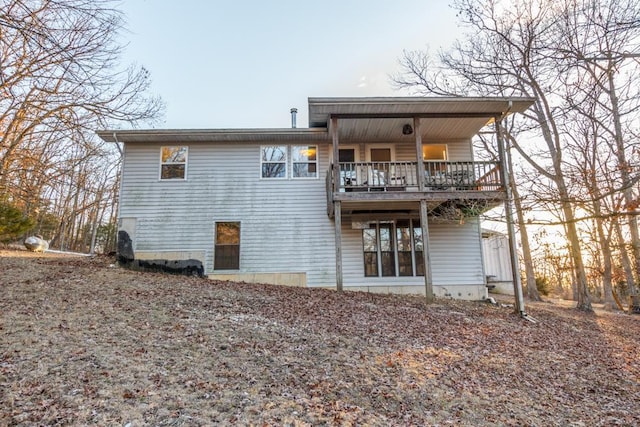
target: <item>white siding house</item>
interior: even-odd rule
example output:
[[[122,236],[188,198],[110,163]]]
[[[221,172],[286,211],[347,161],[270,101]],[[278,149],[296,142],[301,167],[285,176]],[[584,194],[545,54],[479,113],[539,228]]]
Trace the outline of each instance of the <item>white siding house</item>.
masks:
[[[487,273],[482,254],[482,233],[477,215],[505,201],[505,192],[499,162],[475,161],[470,139],[490,122],[500,120],[506,113],[521,112],[531,104],[530,99],[476,98],[309,98],[309,128],[210,130],[106,130],[97,132],[104,140],[125,145],[119,205],[119,261],[128,266],[198,273],[211,278],[380,292],[420,293],[466,299],[486,298]]]

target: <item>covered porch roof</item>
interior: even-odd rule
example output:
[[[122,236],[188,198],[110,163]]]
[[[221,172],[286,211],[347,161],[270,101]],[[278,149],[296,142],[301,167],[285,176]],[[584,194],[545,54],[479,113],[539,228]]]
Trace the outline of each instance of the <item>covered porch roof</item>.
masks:
[[[469,139],[497,117],[512,113],[523,112],[533,104],[533,98],[457,97],[453,98],[435,97],[380,97],[376,98],[309,98],[309,127],[330,127],[330,117],[339,118],[339,138],[354,141],[385,141],[412,140],[416,137],[403,131],[406,125],[413,126],[413,118],[421,118],[421,132],[423,141],[436,140]]]

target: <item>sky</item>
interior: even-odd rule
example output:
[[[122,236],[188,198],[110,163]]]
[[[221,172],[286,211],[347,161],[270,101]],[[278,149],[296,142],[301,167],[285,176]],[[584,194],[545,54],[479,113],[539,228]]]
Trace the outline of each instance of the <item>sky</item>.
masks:
[[[125,64],[135,63],[148,69],[152,77],[151,93],[161,97],[166,105],[165,117],[155,128],[175,129],[282,128],[291,126],[290,108],[297,107],[297,127],[308,127],[307,97],[403,96],[408,94],[393,89],[389,76],[399,71],[398,61],[404,50],[436,50],[448,47],[459,34],[454,11],[449,7],[449,0],[325,0],[321,2],[282,0],[122,0],[120,8],[126,16],[128,30],[121,36],[127,45],[123,59]]]

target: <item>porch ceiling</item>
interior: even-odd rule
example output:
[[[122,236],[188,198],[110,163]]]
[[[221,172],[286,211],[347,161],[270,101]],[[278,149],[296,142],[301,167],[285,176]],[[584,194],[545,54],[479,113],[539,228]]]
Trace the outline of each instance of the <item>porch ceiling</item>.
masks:
[[[353,141],[380,142],[390,142],[415,141],[415,133],[404,135],[403,128],[407,123],[413,127],[413,120],[409,118],[379,118],[375,119],[369,118],[357,119],[345,118],[338,121],[339,137],[341,142]],[[466,140],[473,137],[481,129],[489,123],[490,119],[483,117],[479,118],[429,118],[421,119],[421,133],[423,142],[449,140]]]
[[[421,132],[423,140],[469,139],[496,117],[504,114],[524,111],[532,105],[533,100],[529,98],[452,98],[402,97],[398,98],[309,98],[309,127],[327,127],[331,116],[338,117],[339,136],[342,140],[365,141],[386,141],[413,140],[416,135],[404,135],[402,131],[405,124],[413,125],[413,117],[421,117]]]

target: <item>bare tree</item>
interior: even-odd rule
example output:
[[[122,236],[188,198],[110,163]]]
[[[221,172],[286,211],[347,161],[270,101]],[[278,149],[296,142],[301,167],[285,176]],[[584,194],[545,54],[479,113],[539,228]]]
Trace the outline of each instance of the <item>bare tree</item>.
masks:
[[[536,100],[527,117],[531,128],[538,128],[535,140],[543,144],[518,144],[522,137],[514,138],[514,147],[522,158],[551,186],[538,193],[541,203],[553,203],[559,208],[569,247],[576,288],[577,307],[584,310],[592,310],[576,209],[581,207],[577,196],[604,197],[583,190],[587,181],[577,179],[576,157],[571,155],[570,136],[578,97],[597,109],[590,119],[602,121],[600,126],[608,130],[617,159],[619,182],[616,191],[627,191],[626,199],[634,200],[634,193],[629,190],[637,181],[635,172],[629,165],[628,157],[630,142],[624,135],[629,123],[637,118],[638,102],[637,85],[617,84],[621,61],[629,57],[638,42],[637,28],[640,23],[640,5],[630,0],[569,0],[554,2],[539,0],[499,1],[457,0],[453,4],[463,25],[470,30],[465,39],[456,43],[450,51],[439,53],[437,67],[426,52],[407,52],[401,60],[405,72],[394,80],[400,86],[425,93],[444,95],[503,95],[524,94]],[[633,239],[638,227],[630,216],[629,229]],[[624,93],[624,103],[616,102],[621,100],[620,92]],[[593,91],[594,85],[600,89],[597,94]]]
[[[635,152],[635,163],[629,160],[637,139],[630,126],[637,119],[640,108],[640,90],[637,84],[640,71],[636,63],[628,63],[640,57],[637,50],[640,43],[640,4],[632,0],[609,0],[605,1],[577,2],[563,15],[558,33],[561,38],[558,51],[567,67],[567,74],[582,77],[583,84],[573,86],[573,92],[567,99],[571,108],[591,121],[598,127],[601,143],[605,143],[615,155],[618,164],[609,172],[617,178],[617,185],[612,190],[621,193],[628,213],[628,230],[631,240],[632,255],[635,262],[635,278],[629,284],[632,295],[636,294],[635,285],[640,279],[640,238],[637,215],[638,197],[633,188],[640,178],[640,171],[637,166],[639,158]]]
[[[104,176],[111,176],[109,183],[113,183],[113,172],[107,172],[118,154],[115,146],[106,146],[94,135],[95,129],[152,122],[161,116],[163,105],[159,98],[149,96],[150,76],[147,70],[139,66],[120,67],[120,58],[123,46],[117,41],[125,23],[113,0],[0,0],[0,198],[16,200],[27,214],[36,216],[45,211],[73,222],[61,226],[67,235],[62,240],[84,241],[79,230],[89,218],[97,220],[99,215],[82,211],[101,203],[95,196],[109,193],[97,191],[94,182],[104,182]],[[72,188],[78,189],[73,195],[61,193]]]
[[[529,299],[535,301],[542,301],[537,288],[535,273],[524,212],[525,211],[523,199],[518,189],[515,171],[513,165],[511,152],[514,136],[518,131],[513,129],[515,124],[513,120],[506,119],[507,123],[504,129],[506,148],[506,159],[508,163],[508,169],[510,176],[509,181],[511,185],[513,199],[516,216],[516,220],[519,226],[518,230],[520,237],[525,278],[525,286]],[[490,153],[493,159],[497,158],[496,148],[490,139],[484,135],[480,135],[480,141],[482,145],[482,152]],[[492,218],[495,222],[499,218]]]

